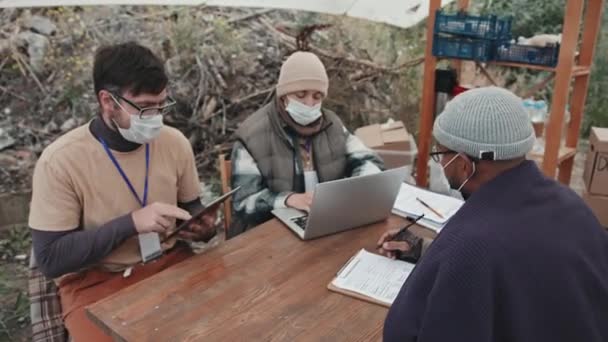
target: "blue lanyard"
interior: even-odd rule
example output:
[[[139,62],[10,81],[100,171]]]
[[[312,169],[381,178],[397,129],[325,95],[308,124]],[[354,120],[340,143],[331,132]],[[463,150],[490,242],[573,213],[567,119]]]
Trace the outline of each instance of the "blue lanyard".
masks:
[[[146,173],[144,186],[143,201],[139,196],[127,176],[114,156],[104,140],[100,138],[100,141],[104,148],[107,154],[113,163],[132,193],[143,208],[147,204],[148,190],[149,153],[149,146],[147,143],[145,146],[145,151]]]
[[[310,138],[306,140],[305,144],[305,148],[307,152],[307,153],[311,153],[310,152],[312,145],[312,141]]]

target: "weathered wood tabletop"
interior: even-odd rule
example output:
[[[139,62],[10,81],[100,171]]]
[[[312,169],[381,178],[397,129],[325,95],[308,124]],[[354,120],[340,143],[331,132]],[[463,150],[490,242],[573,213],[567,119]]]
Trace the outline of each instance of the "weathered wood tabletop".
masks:
[[[302,241],[275,219],[237,237],[204,254],[195,256],[139,283],[125,289],[89,307],[86,311],[92,320],[119,341],[360,341],[380,340],[387,308],[328,291],[326,287],[341,267],[362,247],[373,251],[379,237],[386,229],[402,227],[404,219],[392,216],[387,221],[310,241]]]

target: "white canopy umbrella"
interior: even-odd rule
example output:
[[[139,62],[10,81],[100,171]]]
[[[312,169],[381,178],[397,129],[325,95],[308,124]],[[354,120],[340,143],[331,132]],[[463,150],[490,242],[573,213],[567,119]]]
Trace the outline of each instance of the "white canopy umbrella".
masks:
[[[183,5],[196,6],[201,5],[218,6],[264,8],[291,9],[338,15],[343,15],[385,23],[403,28],[407,28],[416,24],[428,16],[430,0],[308,0],[304,1],[300,0],[0,0],[0,7],[42,7],[104,5]],[[442,5],[446,5],[454,0],[442,0]]]

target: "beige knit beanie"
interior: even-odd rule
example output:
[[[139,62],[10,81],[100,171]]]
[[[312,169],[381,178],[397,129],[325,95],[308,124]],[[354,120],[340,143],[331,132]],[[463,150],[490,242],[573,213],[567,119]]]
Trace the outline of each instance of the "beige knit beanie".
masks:
[[[320,59],[315,54],[308,52],[297,51],[290,56],[282,65],[276,90],[278,97],[291,93],[304,90],[315,90],[320,92],[327,96],[328,88],[328,77],[324,66]]]

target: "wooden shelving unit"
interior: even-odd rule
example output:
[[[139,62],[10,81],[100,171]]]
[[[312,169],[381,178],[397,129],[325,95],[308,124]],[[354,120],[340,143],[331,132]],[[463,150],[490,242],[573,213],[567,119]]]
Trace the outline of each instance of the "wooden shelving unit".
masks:
[[[576,153],[577,152],[575,148],[565,147],[567,146],[561,146],[558,152],[558,165],[559,165],[565,162],[570,159],[575,157]],[[529,160],[530,159],[533,160],[542,165],[544,159],[542,155],[536,155],[532,153],[527,156]]]
[[[491,62],[491,64],[507,67],[526,68],[556,73],[549,119],[546,128],[545,134],[546,140],[544,157],[535,159],[541,163],[544,173],[550,177],[557,177],[563,184],[569,184],[571,176],[586,99],[591,68],[598,34],[600,29],[604,0],[567,0],[558,63],[556,67],[550,67],[515,63]],[[431,0],[427,25],[427,34],[420,125],[418,146],[419,154],[416,167],[417,183],[422,186],[427,186],[427,167],[431,143],[431,134],[435,109],[435,73],[437,58],[432,55],[433,33],[436,10],[440,8],[441,0]],[[571,117],[567,130],[565,146],[561,146],[564,115],[569,100]],[[458,0],[458,8],[465,11],[469,5],[469,0]],[[459,70],[461,61],[454,61],[453,66]]]

